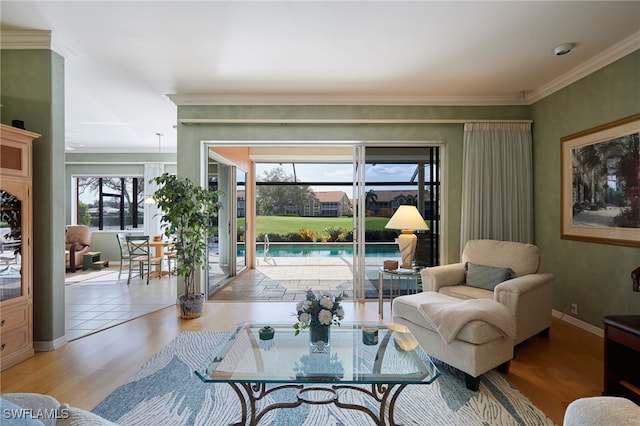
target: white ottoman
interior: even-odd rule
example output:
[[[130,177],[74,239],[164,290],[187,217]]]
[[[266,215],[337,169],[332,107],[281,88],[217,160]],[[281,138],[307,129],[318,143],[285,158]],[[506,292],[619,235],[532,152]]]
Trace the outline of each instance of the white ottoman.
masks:
[[[630,400],[620,397],[601,396],[599,397],[589,397],[577,399],[569,404],[565,412],[563,426],[636,426],[640,425],[640,407]]]
[[[507,373],[513,356],[514,338],[507,336],[497,328],[487,322],[479,320],[470,321],[461,328],[454,340],[447,344],[433,325],[425,317],[419,309],[421,305],[429,303],[461,300],[435,292],[423,292],[418,294],[402,296],[395,298],[392,306],[393,322],[407,326],[425,352],[431,356],[458,369],[465,373],[466,387],[471,390],[477,391],[479,386],[479,376],[484,373],[496,367],[500,367],[500,371]],[[498,302],[483,300],[484,304],[492,302],[499,305]]]

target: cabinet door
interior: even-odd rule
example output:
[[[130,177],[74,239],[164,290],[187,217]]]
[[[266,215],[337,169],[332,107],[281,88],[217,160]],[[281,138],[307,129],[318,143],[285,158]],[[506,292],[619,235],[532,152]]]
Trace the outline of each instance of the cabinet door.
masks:
[[[28,285],[30,278],[30,221],[30,184],[26,182],[3,177],[0,186],[0,302],[28,297]]]

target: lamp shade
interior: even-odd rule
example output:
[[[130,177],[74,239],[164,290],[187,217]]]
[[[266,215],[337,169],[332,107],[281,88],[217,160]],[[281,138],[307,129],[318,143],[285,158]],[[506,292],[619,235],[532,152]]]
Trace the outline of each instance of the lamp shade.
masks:
[[[411,230],[411,231],[424,230],[429,230],[429,228],[415,206],[409,205],[401,205],[399,207],[385,226],[386,229]]]

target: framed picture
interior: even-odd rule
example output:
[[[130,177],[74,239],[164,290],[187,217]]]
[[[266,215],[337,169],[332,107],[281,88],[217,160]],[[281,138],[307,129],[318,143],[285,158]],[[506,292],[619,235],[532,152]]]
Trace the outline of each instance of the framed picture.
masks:
[[[640,247],[640,113],[611,123],[561,138],[561,209],[561,238]]]

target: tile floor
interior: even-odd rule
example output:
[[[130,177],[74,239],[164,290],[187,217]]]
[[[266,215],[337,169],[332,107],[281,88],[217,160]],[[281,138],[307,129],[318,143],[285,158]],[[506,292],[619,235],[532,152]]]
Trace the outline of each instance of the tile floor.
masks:
[[[336,258],[317,258],[310,262],[309,258],[291,258],[272,258],[271,263],[260,262],[257,268],[244,272],[213,295],[214,300],[288,301],[301,300],[307,289],[321,290],[344,291],[351,292],[352,284],[352,266]]]
[[[176,278],[164,276],[161,280],[151,279],[150,284],[139,278],[133,278],[130,285],[126,285],[126,273],[118,281],[118,268],[110,267],[103,271],[95,272],[77,272],[73,274],[67,274],[66,279],[80,281],[66,286],[66,340],[72,340],[124,322],[165,307],[172,306],[176,303]],[[351,259],[341,258],[320,258],[272,258],[267,262],[261,259],[257,268],[243,273],[215,292],[210,299],[214,301],[294,301],[303,300],[307,289],[338,291],[342,290],[352,295],[352,266]],[[367,298],[378,298],[376,287],[380,262],[374,260],[371,265],[367,260],[365,289]]]
[[[66,337],[68,341],[108,328],[146,314],[176,304],[176,277],[164,277],[160,279],[151,279],[148,286],[145,280],[138,278],[133,278],[128,286],[126,273],[118,281],[118,268],[111,267],[102,272],[114,271],[106,274],[97,274],[93,279],[90,272],[83,273],[79,271],[73,274],[67,274],[66,279],[79,280],[84,274],[88,279],[70,284],[65,286],[66,330]]]
[[[212,298],[215,300],[292,301],[302,300],[307,289],[338,291],[345,291],[347,295],[352,295],[353,266],[351,258],[333,257],[278,257],[269,259],[268,263],[261,259],[258,263],[257,268],[243,273],[215,293]],[[377,259],[366,259],[365,297],[373,299],[378,298],[377,286],[378,282],[378,272],[382,263]],[[384,286],[389,286],[387,281]]]

